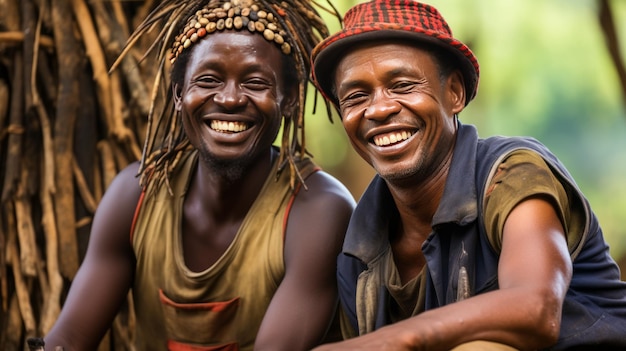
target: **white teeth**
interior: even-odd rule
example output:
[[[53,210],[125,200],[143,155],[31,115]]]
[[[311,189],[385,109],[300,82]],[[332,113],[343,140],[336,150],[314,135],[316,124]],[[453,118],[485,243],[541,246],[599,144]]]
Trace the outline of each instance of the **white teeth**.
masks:
[[[406,140],[412,136],[412,132],[403,131],[401,132],[391,133],[374,137],[374,141],[375,145],[380,146],[384,146],[392,144]]]
[[[232,122],[216,120],[212,120],[210,124],[210,128],[217,131],[222,132],[234,132],[234,133],[243,131],[248,129],[248,124],[241,122]]]

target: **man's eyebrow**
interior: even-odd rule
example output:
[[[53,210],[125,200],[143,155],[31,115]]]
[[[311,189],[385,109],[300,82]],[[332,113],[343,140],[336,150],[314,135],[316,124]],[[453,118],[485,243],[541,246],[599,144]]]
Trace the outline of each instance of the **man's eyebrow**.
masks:
[[[407,75],[415,75],[415,71],[411,69],[407,69],[406,67],[396,67],[384,73],[384,79],[390,79],[398,76]],[[346,80],[342,81],[339,85],[336,86],[336,93],[338,93],[340,89],[349,89],[354,87],[359,86],[367,85],[367,82],[363,79],[356,78],[354,79]]]
[[[366,84],[365,80],[356,78],[358,79],[343,80],[336,88],[337,92],[338,93],[340,89],[347,90],[351,89],[355,87],[362,86]]]
[[[403,75],[414,75],[416,74],[415,70],[402,66],[398,67],[396,67],[390,70],[385,73],[385,78],[388,79]]]

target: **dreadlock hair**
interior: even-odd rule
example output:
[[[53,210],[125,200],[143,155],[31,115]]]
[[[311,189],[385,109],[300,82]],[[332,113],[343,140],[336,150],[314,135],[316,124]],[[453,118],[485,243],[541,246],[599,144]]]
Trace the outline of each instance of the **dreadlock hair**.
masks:
[[[341,25],[341,16],[335,7],[327,0],[328,7],[312,0],[162,0],[130,36],[123,50],[110,70],[114,70],[121,60],[143,35],[158,27],[160,31],[144,55],[144,59],[156,49],[158,67],[153,86],[145,140],[139,172],[141,185],[145,190],[153,181],[159,184],[165,181],[169,185],[170,174],[184,153],[191,145],[183,130],[180,112],[176,112],[173,100],[168,98],[159,113],[154,111],[158,94],[167,91],[168,96],[172,96],[172,84],[168,84],[166,72],[169,66],[172,80],[183,79],[187,61],[193,49],[193,44],[205,36],[224,30],[248,30],[264,36],[266,40],[275,42],[285,56],[287,85],[297,83],[299,93],[295,116],[283,116],[283,124],[278,173],[289,165],[291,186],[294,190],[297,181],[306,187],[296,164],[297,159],[306,153],[304,120],[305,106],[308,84],[311,80],[310,71],[310,55],[314,46],[330,34],[327,26],[316,7],[328,12],[338,19]],[[329,118],[332,123],[331,108],[328,102],[324,101]]]

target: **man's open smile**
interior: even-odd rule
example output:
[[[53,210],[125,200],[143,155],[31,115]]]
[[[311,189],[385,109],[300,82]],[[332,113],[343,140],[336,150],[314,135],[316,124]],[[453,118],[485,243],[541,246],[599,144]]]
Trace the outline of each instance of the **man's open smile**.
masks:
[[[376,146],[386,146],[404,141],[410,138],[414,133],[408,129],[404,131],[395,131],[393,132],[380,134],[373,137],[373,141]]]
[[[211,120],[209,125],[211,129],[219,132],[228,133],[236,133],[244,131],[249,128],[249,124],[245,123],[246,122],[234,121]]]

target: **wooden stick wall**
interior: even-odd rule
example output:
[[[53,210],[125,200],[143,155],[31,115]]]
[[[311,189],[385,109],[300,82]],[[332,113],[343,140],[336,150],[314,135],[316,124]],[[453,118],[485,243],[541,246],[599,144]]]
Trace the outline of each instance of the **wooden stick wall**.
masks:
[[[155,68],[148,57],[140,66],[139,61],[151,40],[147,37],[121,64],[120,68],[109,74],[109,68],[121,50],[129,34],[154,6],[153,1],[21,0],[0,0],[0,247],[0,350],[27,350],[26,338],[45,335],[58,316],[65,296],[86,251],[91,221],[100,198],[116,174],[129,163],[140,158],[149,106],[149,93]],[[131,350],[133,316],[130,308],[125,308],[101,345],[100,350]]]

